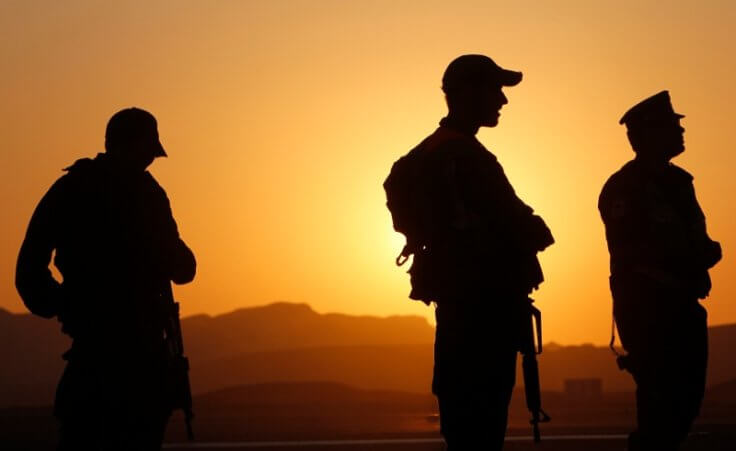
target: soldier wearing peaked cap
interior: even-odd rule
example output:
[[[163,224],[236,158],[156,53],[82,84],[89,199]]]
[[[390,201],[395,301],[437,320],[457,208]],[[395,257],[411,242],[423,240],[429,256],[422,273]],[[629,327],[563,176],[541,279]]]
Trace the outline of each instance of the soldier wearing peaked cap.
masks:
[[[442,85],[449,111],[435,131],[395,164],[385,184],[395,228],[407,236],[407,244],[399,259],[414,254],[410,271],[412,286],[411,298],[435,304],[436,330],[433,390],[438,399],[441,431],[450,451],[502,449],[507,422],[507,412],[515,380],[516,358],[519,347],[520,321],[516,321],[521,303],[544,278],[535,255],[555,241],[544,221],[518,197],[495,156],[478,141],[476,135],[480,127],[494,127],[498,124],[501,108],[508,102],[503,87],[518,85],[522,78],[522,73],[503,69],[485,55],[463,55],[452,61],[444,73]],[[410,199],[397,195],[408,182]]]
[[[608,179],[599,197],[599,209],[605,228],[610,257],[610,287],[612,292],[615,320],[626,355],[618,357],[619,366],[632,374],[637,386],[637,429],[629,435],[629,450],[675,450],[686,437],[699,411],[704,393],[707,361],[707,334],[706,311],[698,301],[708,296],[711,286],[708,270],[722,258],[720,245],[709,238],[706,230],[705,217],[696,199],[691,175],[669,161],[684,151],[683,129],[680,123],[683,115],[674,112],[668,91],[663,91],[633,106],[619,121],[627,127],[627,135],[636,156]]]
[[[59,450],[160,450],[165,427],[171,411],[165,358],[164,327],[160,298],[162,284],[191,282],[197,269],[194,255],[180,237],[165,191],[146,169],[156,157],[167,156],[159,139],[156,118],[138,107],[118,111],[108,122],[105,139],[105,153],[76,161],[49,189],[34,211],[17,260],[16,287],[27,308],[36,315],[60,320],[64,332],[72,338],[72,348],[63,356],[67,364],[57,390],[54,412],[61,424]],[[63,277],[63,282],[56,281],[48,268],[53,255],[54,264]]]

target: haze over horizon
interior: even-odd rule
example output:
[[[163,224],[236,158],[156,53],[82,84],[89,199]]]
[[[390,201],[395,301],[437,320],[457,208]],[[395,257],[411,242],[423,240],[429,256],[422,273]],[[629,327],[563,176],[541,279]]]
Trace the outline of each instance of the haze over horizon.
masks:
[[[674,162],[691,172],[711,236],[722,243],[725,259],[711,272],[714,288],[706,303],[710,324],[736,323],[736,283],[731,249],[736,249],[736,222],[731,197],[736,191],[733,124],[736,99],[736,43],[732,38],[736,4],[725,0],[698,3],[625,0],[614,4],[573,0],[552,3],[481,1],[388,1],[356,2],[299,0],[262,2],[170,0],[108,4],[79,0],[64,2],[32,0],[0,2],[0,54],[5,66],[0,78],[0,131],[5,149],[0,153],[0,206],[6,218],[0,225],[0,307],[16,313],[25,311],[13,285],[15,259],[32,211],[41,196],[75,159],[95,156],[103,147],[105,123],[116,110],[136,104],[157,116],[161,138],[170,158],[157,160],[150,169],[168,193],[182,236],[198,255],[198,275],[193,284],[175,287],[185,315],[221,313],[280,300],[309,304],[315,311],[377,316],[420,315],[431,320],[433,310],[408,299],[409,277],[392,263],[404,242],[393,230],[381,185],[393,162],[432,131],[446,111],[440,87],[441,74],[450,60],[463,53],[486,53],[502,66],[524,72],[522,84],[504,91],[509,99],[496,129],[483,129],[477,137],[498,157],[518,195],[548,222],[557,242],[540,256],[547,280],[534,295],[545,316],[545,342],[605,344],[609,338],[611,314],[606,243],[595,203],[605,179],[633,156],[618,118],[633,104],[661,90],[670,90],[675,110],[684,114],[686,152]]]

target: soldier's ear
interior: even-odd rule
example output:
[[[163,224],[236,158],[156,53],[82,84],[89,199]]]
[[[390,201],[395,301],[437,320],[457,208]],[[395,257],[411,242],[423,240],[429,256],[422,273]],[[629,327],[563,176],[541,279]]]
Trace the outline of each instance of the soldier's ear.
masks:
[[[627,136],[631,146],[634,152],[638,154],[640,151],[644,150],[645,145],[644,134],[640,130],[632,129],[627,129]]]
[[[473,108],[473,106],[477,100],[473,92],[470,88],[457,88],[445,93],[446,102],[450,111],[466,111]]]

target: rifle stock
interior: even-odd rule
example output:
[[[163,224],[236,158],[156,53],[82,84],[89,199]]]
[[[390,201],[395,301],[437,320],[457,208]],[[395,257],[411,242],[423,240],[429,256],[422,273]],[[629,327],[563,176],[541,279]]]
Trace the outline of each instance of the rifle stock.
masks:
[[[550,418],[541,407],[541,395],[537,355],[542,353],[542,332],[541,311],[532,305],[534,299],[528,298],[524,301],[522,319],[522,332],[520,348],[522,355],[522,365],[527,407],[532,416],[530,423],[533,428],[534,443],[541,442],[541,436],[538,423],[549,422]]]
[[[165,324],[164,331],[168,362],[168,368],[170,376],[171,404],[172,409],[182,409],[185,417],[185,422],[188,440],[194,440],[192,425],[193,414],[191,388],[189,378],[189,361],[184,355],[184,347],[180,323],[179,312],[180,308],[179,303],[174,300],[171,284],[168,280],[164,285],[163,296],[165,316]]]

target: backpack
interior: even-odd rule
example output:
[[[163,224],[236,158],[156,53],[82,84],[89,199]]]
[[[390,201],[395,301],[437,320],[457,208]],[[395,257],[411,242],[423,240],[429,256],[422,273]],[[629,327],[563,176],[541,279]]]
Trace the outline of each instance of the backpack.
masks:
[[[410,255],[414,254],[419,247],[425,234],[420,220],[424,215],[421,210],[421,195],[420,191],[423,184],[420,179],[420,173],[423,166],[419,146],[403,156],[393,164],[390,172],[383,185],[387,200],[386,204],[391,214],[394,230],[404,235],[407,242],[396,259],[397,266],[401,266],[406,263]]]
[[[396,266],[403,266],[413,254],[412,264],[409,272],[412,289],[409,296],[412,300],[420,300],[428,304],[436,299],[441,284],[438,258],[433,258],[428,246],[432,233],[431,227],[436,219],[434,215],[435,202],[432,198],[431,174],[440,162],[436,153],[437,148],[448,141],[459,136],[456,132],[440,127],[438,130],[393,164],[390,172],[383,185],[386,195],[388,208],[391,214],[394,230],[404,235],[407,242],[396,259]]]

